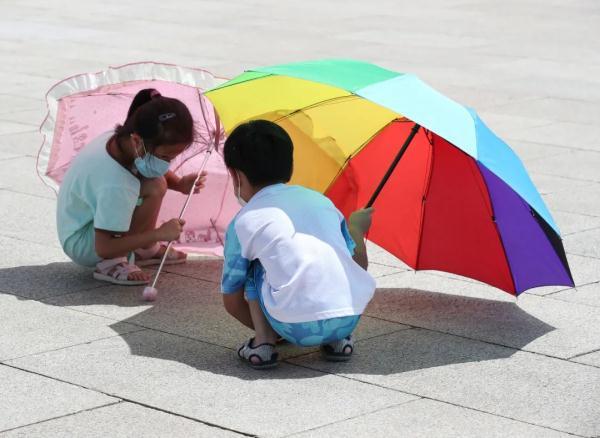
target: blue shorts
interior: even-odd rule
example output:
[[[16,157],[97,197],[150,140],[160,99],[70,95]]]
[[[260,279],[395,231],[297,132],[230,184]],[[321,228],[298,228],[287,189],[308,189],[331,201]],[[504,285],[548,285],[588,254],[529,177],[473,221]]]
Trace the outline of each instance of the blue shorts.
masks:
[[[251,263],[244,288],[246,297],[250,301],[259,300],[262,309],[268,321],[274,330],[282,337],[293,344],[306,347],[326,344],[340,340],[350,335],[356,327],[360,318],[360,315],[347,316],[307,322],[295,323],[287,323],[279,321],[272,317],[267,311],[264,305],[260,292],[264,278],[264,269],[257,259]]]

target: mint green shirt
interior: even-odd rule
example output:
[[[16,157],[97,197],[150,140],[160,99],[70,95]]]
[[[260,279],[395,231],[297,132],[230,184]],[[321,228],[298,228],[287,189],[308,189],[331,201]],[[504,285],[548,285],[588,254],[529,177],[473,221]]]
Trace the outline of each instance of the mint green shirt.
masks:
[[[64,178],[59,190],[57,206],[57,223],[59,239],[64,250],[75,262],[85,265],[90,265],[99,260],[95,251],[94,229],[98,229],[116,232],[127,232],[130,228],[132,217],[140,192],[140,181],[130,172],[111,157],[106,150],[106,144],[114,133],[110,131],[100,135],[83,148],[72,162]]]

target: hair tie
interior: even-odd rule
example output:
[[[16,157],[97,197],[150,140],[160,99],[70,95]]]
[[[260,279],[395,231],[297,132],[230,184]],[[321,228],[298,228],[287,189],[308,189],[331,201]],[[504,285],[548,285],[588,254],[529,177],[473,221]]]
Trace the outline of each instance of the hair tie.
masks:
[[[177,116],[176,115],[176,114],[171,112],[170,113],[166,113],[162,114],[159,115],[158,118],[160,122],[164,122]]]

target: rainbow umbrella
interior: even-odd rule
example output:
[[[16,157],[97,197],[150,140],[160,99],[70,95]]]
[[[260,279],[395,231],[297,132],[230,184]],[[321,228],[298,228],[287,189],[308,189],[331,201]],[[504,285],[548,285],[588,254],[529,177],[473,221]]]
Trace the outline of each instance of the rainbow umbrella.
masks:
[[[276,122],[289,133],[295,144],[295,168],[292,182],[326,193],[346,216],[355,209],[374,204],[375,212],[369,239],[398,257],[415,270],[440,270],[476,279],[516,295],[530,288],[548,285],[574,286],[557,226],[522,164],[511,148],[493,133],[473,111],[440,94],[413,75],[394,72],[368,63],[345,60],[323,60],[252,69],[204,94],[215,105],[227,133],[242,121],[265,119]]]

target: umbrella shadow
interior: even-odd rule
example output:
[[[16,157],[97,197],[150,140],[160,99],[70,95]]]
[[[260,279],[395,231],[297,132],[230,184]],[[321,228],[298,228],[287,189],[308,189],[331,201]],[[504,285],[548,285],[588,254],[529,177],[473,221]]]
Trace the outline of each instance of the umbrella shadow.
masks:
[[[111,327],[127,344],[133,355],[181,363],[194,368],[216,374],[223,374],[246,380],[269,379],[306,378],[319,376],[310,369],[334,370],[345,374],[386,375],[455,364],[507,358],[530,343],[552,331],[553,327],[527,313],[515,303],[452,295],[415,289],[393,288],[379,289],[361,321],[356,333],[358,339],[355,357],[348,363],[331,365],[322,361],[314,349],[304,349],[289,345],[280,346],[279,351],[284,361],[300,365],[305,368],[284,366],[271,373],[257,373],[235,359],[235,347],[253,334],[231,318],[223,309],[218,282],[223,260],[193,261],[184,266],[169,268],[170,273],[160,279],[159,299],[151,305],[142,301],[140,287],[106,286],[91,279],[91,271],[68,263],[0,269],[0,291],[11,292],[23,299],[37,299],[48,305],[65,307],[113,319]],[[124,324],[132,325],[135,330],[128,333]]]

